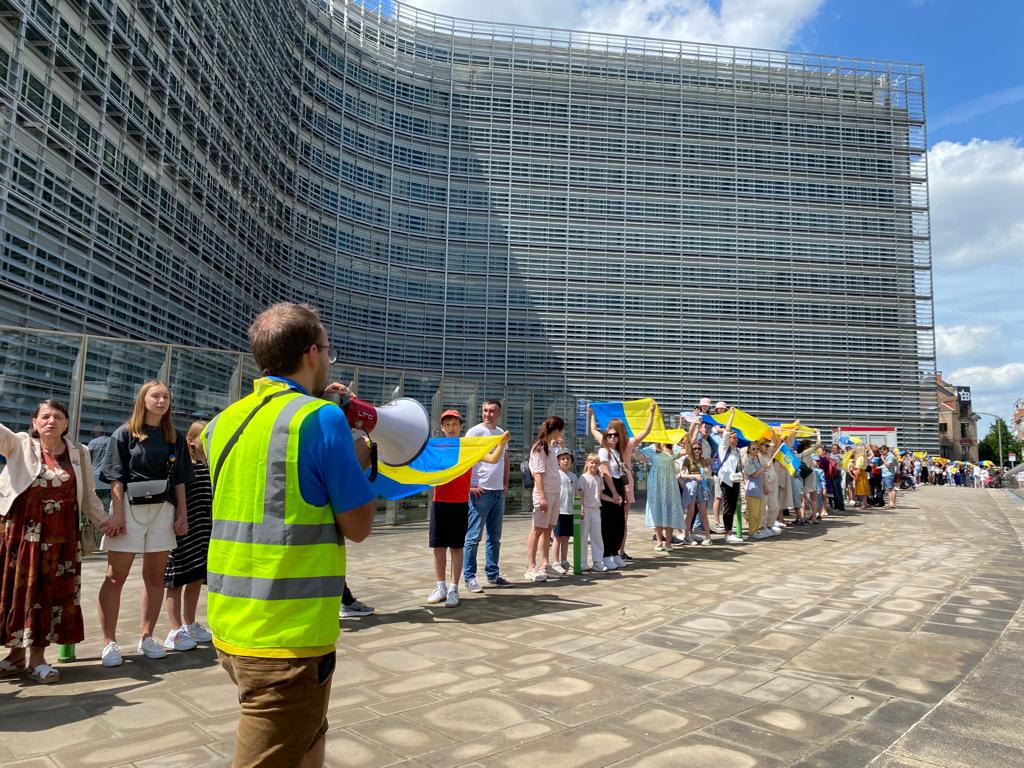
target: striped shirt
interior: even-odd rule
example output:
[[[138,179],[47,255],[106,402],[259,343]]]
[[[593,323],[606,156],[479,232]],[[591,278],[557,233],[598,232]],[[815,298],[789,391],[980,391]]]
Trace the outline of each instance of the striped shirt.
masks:
[[[197,581],[205,582],[207,571],[207,555],[212,528],[212,492],[209,470],[206,464],[193,463],[194,480],[186,484],[186,495],[188,530],[186,535],[177,537],[177,547],[171,551],[165,571],[165,586],[176,588]]]

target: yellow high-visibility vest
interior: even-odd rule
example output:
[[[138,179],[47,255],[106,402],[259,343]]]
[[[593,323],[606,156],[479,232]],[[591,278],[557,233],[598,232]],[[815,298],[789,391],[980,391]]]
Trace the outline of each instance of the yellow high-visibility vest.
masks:
[[[312,657],[333,651],[339,634],[338,613],[344,585],[346,558],[343,538],[338,534],[331,506],[311,506],[301,497],[298,472],[299,430],[304,420],[329,402],[300,393],[279,380],[261,379],[254,382],[254,393],[229,406],[205,427],[203,438],[212,473],[217,468],[224,449],[243,421],[251,418],[225,460],[215,481],[213,500],[213,523],[208,555],[208,620],[217,648],[235,655],[270,657]]]

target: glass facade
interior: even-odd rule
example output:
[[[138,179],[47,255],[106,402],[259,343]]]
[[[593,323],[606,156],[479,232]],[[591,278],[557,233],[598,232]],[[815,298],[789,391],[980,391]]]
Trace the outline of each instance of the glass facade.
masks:
[[[377,8],[347,0],[223,0],[0,0],[0,222],[4,236],[0,283],[0,323],[205,347],[242,349],[246,324],[262,306],[279,299],[309,301],[320,309],[349,367],[378,371],[374,386],[389,393],[397,376],[428,393],[439,378],[485,388],[521,388],[554,394],[533,409],[561,408],[567,395],[606,399],[654,396],[667,412],[690,407],[700,394],[725,399],[765,418],[800,418],[817,426],[896,424],[904,444],[935,450],[934,341],[922,67],[913,65],[473,22],[433,15],[390,0]]]

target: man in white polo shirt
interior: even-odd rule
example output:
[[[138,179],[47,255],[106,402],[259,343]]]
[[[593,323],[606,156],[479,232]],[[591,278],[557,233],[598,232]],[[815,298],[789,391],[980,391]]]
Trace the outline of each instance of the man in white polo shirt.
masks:
[[[472,469],[468,528],[465,541],[463,573],[466,587],[470,592],[482,592],[483,587],[477,578],[477,550],[485,530],[487,537],[485,552],[485,573],[487,586],[498,587],[509,587],[512,583],[499,572],[500,544],[506,493],[509,479],[509,461],[507,450],[501,461],[495,464],[477,463]],[[502,412],[500,400],[484,400],[481,409],[483,422],[470,428],[466,433],[466,437],[503,435],[504,430],[497,425]]]

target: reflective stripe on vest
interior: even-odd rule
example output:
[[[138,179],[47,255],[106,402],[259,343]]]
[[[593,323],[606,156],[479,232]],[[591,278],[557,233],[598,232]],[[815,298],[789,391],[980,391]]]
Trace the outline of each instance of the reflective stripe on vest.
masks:
[[[334,646],[338,635],[337,615],[344,586],[345,552],[330,506],[312,506],[301,497],[298,474],[299,434],[302,423],[322,407],[337,407],[295,391],[276,397],[254,415],[225,461],[214,491],[213,522],[208,561],[208,620],[222,651],[259,656],[310,655]],[[263,378],[254,383],[255,393],[229,407],[208,425],[204,436],[211,467],[230,438],[266,395],[287,385]]]

